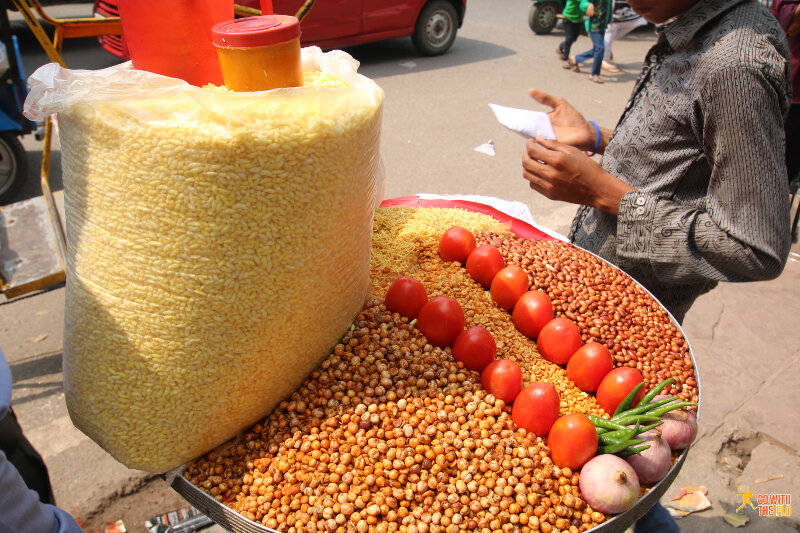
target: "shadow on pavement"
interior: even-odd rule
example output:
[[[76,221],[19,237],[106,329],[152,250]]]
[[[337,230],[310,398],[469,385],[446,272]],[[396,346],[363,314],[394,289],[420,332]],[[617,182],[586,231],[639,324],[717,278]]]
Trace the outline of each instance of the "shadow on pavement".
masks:
[[[361,45],[343,49],[361,63],[360,68],[361,73],[373,78],[378,78],[410,73],[412,69],[417,72],[448,68],[473,63],[498,59],[516,54],[515,50],[487,42],[458,36],[449,52],[439,56],[428,57],[420,55],[412,43],[411,38],[401,38]]]
[[[61,350],[9,364],[12,376],[12,382],[14,393],[13,404],[17,406],[54,396],[61,395],[63,391],[62,366],[62,353]]]

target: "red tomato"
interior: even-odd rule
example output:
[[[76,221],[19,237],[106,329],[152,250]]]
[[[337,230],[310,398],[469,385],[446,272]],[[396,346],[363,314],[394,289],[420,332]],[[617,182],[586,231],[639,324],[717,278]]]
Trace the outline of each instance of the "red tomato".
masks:
[[[467,259],[469,255],[476,247],[476,242],[472,232],[462,227],[454,226],[445,231],[440,239],[439,244],[439,253],[442,259],[446,261],[458,261],[463,264]]]
[[[489,331],[483,327],[479,326],[475,326],[461,332],[456,338],[452,347],[452,352],[456,361],[462,362],[467,369],[480,372],[495,359],[496,351],[496,344],[494,339]]]
[[[603,378],[613,369],[613,362],[612,357],[608,349],[603,345],[596,342],[588,342],[578,349],[570,359],[567,364],[566,368],[569,379],[573,381],[577,387],[586,392],[596,392]]]
[[[493,279],[500,270],[505,267],[505,261],[501,253],[496,247],[489,245],[484,245],[473,250],[469,255],[466,262],[466,269],[469,275],[476,281],[486,288],[490,287]]]
[[[395,312],[412,320],[417,317],[420,310],[428,300],[427,293],[422,283],[411,277],[403,276],[394,281],[390,287],[386,295],[385,302],[386,306],[389,311]]]
[[[590,419],[584,414],[575,413],[560,417],[551,427],[547,441],[552,461],[561,468],[569,468],[575,471],[581,467],[596,454],[598,447],[598,440],[596,431]]]
[[[544,436],[549,432],[551,427],[558,417],[560,401],[553,383],[534,383],[522,389],[514,401],[512,412],[512,420],[520,427],[537,436]]]
[[[490,363],[483,371],[481,375],[481,385],[488,392],[507,403],[512,403],[522,389],[522,372],[520,367],[515,361],[507,359],[499,359]]]
[[[613,414],[619,404],[637,384],[643,381],[643,376],[637,369],[630,367],[619,367],[610,371],[602,380],[597,390],[596,397],[599,405],[609,414]],[[640,390],[631,406],[632,407],[636,405],[645,393],[644,385]]]
[[[439,296],[426,303],[419,312],[417,319],[417,326],[430,343],[435,346],[441,347],[450,346],[463,329],[465,324],[465,316],[460,304],[452,298],[445,296]]]
[[[562,317],[558,317],[553,319],[544,326],[540,332],[536,340],[537,346],[541,355],[550,361],[559,364],[566,364],[573,355],[581,346],[582,341],[580,331],[576,324],[570,320]]]
[[[512,319],[518,330],[529,338],[536,339],[543,327],[554,318],[554,312],[551,300],[546,293],[540,290],[532,290],[524,293],[519,299],[513,309]]]
[[[509,265],[500,270],[494,277],[491,283],[490,292],[492,299],[502,308],[509,310],[513,308],[517,301],[527,290],[529,285],[529,281],[526,272],[519,267],[514,265]]]

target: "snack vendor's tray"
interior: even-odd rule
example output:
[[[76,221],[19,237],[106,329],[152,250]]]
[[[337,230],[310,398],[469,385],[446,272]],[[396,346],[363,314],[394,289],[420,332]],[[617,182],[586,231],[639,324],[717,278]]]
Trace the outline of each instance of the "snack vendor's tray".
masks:
[[[380,207],[411,206],[421,208],[456,208],[488,215],[505,224],[509,225],[513,234],[523,239],[546,240],[558,240],[553,233],[519,219],[515,218],[488,205],[464,200],[428,199],[424,200],[414,196],[409,196],[385,200]],[[171,482],[171,487],[193,505],[226,530],[236,533],[252,533],[261,532],[278,533],[276,530],[247,519],[200,489],[182,476],[177,476]],[[644,493],[630,509],[617,515],[590,530],[600,533],[623,533],[648,511],[661,497],[671,485],[681,470],[689,451],[690,447],[681,451],[664,477]],[[698,415],[699,422],[700,389],[700,380],[694,355],[684,335],[694,371],[697,393]],[[683,331],[675,319],[669,315],[671,321],[683,336]],[[649,292],[637,283],[642,290]]]

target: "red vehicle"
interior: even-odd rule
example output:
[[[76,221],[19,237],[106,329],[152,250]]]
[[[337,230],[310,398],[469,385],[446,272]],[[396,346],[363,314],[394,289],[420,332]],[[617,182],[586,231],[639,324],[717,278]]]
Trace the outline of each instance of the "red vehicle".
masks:
[[[301,23],[301,42],[303,46],[315,45],[325,49],[339,48],[377,41],[410,36],[413,43],[420,53],[427,56],[444,54],[455,40],[457,31],[463,23],[466,7],[466,0],[318,0]],[[109,52],[124,59],[129,58],[124,36],[106,35],[99,38],[101,45]],[[118,0],[94,0],[94,16],[99,17],[118,16]],[[305,0],[273,0],[274,13],[295,15]],[[236,0],[237,5],[260,10],[260,0]]]

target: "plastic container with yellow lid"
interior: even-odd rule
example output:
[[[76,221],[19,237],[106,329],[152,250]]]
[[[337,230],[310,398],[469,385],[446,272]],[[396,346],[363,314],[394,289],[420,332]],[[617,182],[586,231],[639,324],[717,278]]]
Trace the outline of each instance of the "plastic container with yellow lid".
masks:
[[[225,87],[234,91],[257,91],[277,88],[302,86],[303,80],[300,52],[300,27],[297,17],[282,15],[265,15],[241,18],[217,24],[212,29],[212,39],[217,51]]]

